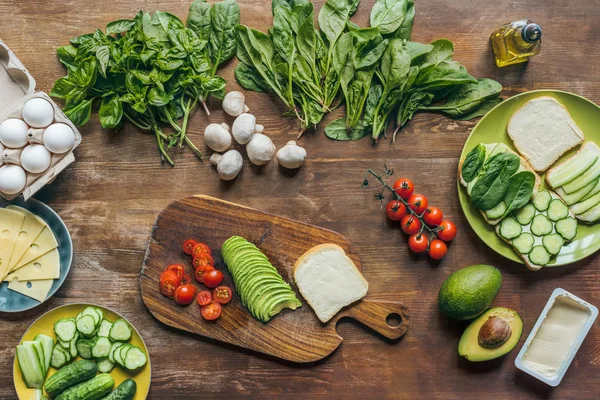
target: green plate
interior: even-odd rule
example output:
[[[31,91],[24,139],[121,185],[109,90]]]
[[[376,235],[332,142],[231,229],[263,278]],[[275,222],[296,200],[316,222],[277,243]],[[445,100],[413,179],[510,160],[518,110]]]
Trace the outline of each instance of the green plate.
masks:
[[[515,111],[525,103],[537,97],[544,96],[550,96],[555,98],[566,107],[577,124],[582,130],[585,136],[585,141],[592,141],[600,144],[600,107],[585,98],[568,92],[553,90],[538,90],[517,95],[504,101],[494,108],[480,120],[467,139],[460,157],[461,161],[478,143],[493,143],[502,142],[515,149],[507,133],[508,122]],[[458,193],[462,209],[469,223],[475,232],[490,248],[507,258],[516,262],[523,263],[510,246],[497,236],[492,226],[487,223],[479,211],[471,203],[464,187],[458,182]],[[582,259],[594,253],[600,249],[600,224],[587,225],[579,223],[577,236],[554,257],[546,267],[566,265]],[[557,162],[560,162],[578,150],[579,146],[563,155]],[[541,188],[545,188],[544,174],[541,174],[542,180]]]

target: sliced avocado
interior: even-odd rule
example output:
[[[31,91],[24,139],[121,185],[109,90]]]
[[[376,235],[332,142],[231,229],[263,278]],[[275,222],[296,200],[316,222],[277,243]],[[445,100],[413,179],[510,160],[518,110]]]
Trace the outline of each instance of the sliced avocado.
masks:
[[[252,276],[249,280],[240,284],[238,289],[239,295],[249,302],[251,302],[266,289],[271,285],[276,284],[284,284],[283,280],[278,276],[276,274],[269,271],[270,272],[259,272],[256,276]]]
[[[259,271],[266,270],[271,271],[276,274],[278,274],[277,270],[267,261],[263,260],[259,258],[253,258],[240,263],[237,273],[233,274],[234,279],[241,281],[245,280],[248,276],[256,274]]]
[[[275,302],[269,305],[269,313],[268,315],[269,319],[280,313],[284,309],[288,308],[292,310],[302,306],[302,304],[295,296],[291,296],[286,299],[284,295]]]
[[[512,350],[518,343],[522,333],[523,325],[521,318],[514,310],[499,307],[490,309],[473,321],[465,330],[458,344],[458,351],[459,355],[473,362],[478,362],[491,360],[503,356]]]
[[[273,306],[278,303],[284,301],[290,301],[296,299],[295,294],[287,284],[284,284],[266,291],[256,302],[256,312],[265,323],[277,314],[273,312]]]

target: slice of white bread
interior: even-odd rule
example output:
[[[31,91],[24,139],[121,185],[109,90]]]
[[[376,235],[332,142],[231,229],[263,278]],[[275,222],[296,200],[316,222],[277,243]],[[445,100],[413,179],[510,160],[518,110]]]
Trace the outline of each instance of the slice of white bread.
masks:
[[[519,108],[512,116],[507,127],[508,133],[518,151],[531,165],[535,171],[545,171],[565,152],[584,141],[584,134],[575,122],[566,108],[554,98],[547,96],[542,96],[529,101]]]
[[[368,283],[353,262],[345,253],[342,247],[334,244],[323,244],[311,248],[296,261],[293,271],[295,281],[302,295],[312,308],[321,322],[326,323],[344,307],[353,303],[364,297],[368,290]]]

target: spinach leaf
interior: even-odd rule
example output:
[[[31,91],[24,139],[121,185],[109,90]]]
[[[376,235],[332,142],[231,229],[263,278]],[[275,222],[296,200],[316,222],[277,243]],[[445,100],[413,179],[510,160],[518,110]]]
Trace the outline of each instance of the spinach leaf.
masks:
[[[422,109],[441,111],[455,118],[457,118],[469,113],[483,104],[487,100],[491,98],[496,98],[500,93],[503,87],[497,82],[486,78],[477,80],[475,83],[469,83],[461,85],[457,90],[451,92],[446,103],[441,106],[434,106],[422,107]]]
[[[360,0],[328,0],[321,9],[318,16],[319,27],[324,34],[328,41],[330,46],[333,46],[344,30],[349,19],[356,9]]]
[[[486,148],[484,144],[480,143],[469,152],[465,158],[462,166],[461,173],[462,177],[466,182],[470,182],[478,176],[482,169],[485,161],[486,155]]]
[[[377,0],[371,11],[370,20],[370,25],[373,27],[378,27],[382,35],[392,34],[401,27],[405,19],[409,1],[407,0]]]
[[[494,207],[500,203],[504,198],[507,191],[511,176],[516,172],[520,165],[520,160],[517,155],[510,153],[501,153],[491,157],[486,164],[486,172],[477,181],[474,186],[471,193],[471,200],[474,206],[485,211]]]
[[[325,135],[329,138],[334,140],[343,141],[354,141],[359,140],[368,135],[369,132],[367,128],[364,124],[360,123],[351,129],[347,129],[347,124],[343,117],[330,122],[325,129]]]
[[[236,49],[235,33],[234,29],[239,24],[240,18],[240,11],[239,6],[235,0],[224,0],[213,5],[211,9],[211,25],[209,47],[209,51],[213,65],[213,73],[222,65],[231,59],[235,55]]]
[[[471,111],[461,115],[455,119],[460,120],[470,120],[474,118],[484,116],[496,106],[504,100],[501,98],[493,98],[484,101],[479,107]]]
[[[211,10],[211,6],[204,0],[194,0],[190,7],[186,25],[195,32],[199,39],[208,42],[210,37],[212,23]]]
[[[398,29],[394,33],[394,37],[409,40],[411,39],[412,30],[415,14],[415,6],[413,0],[407,0],[407,5],[403,22]]]
[[[535,175],[530,171],[521,171],[521,172],[514,174],[510,179],[504,200],[507,208],[502,218],[503,218],[511,212],[526,205],[531,198],[532,197],[535,184]]]
[[[235,77],[238,82],[243,88],[247,90],[251,90],[257,92],[268,92],[270,89],[268,85],[256,70],[256,69],[242,62],[240,62],[237,66],[234,72]]]

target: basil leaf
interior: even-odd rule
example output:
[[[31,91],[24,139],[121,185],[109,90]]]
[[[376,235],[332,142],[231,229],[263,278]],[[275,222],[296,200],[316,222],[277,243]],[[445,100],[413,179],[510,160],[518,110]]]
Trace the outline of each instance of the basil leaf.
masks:
[[[478,176],[484,164],[486,156],[486,148],[484,144],[480,143],[467,154],[463,163],[461,171],[462,178],[467,182],[470,182]]]
[[[135,25],[135,21],[131,20],[117,20],[110,23],[106,26],[106,34],[108,35],[120,33],[128,31]]]
[[[64,110],[65,115],[77,126],[81,126],[88,122],[90,118],[91,114],[92,104],[93,99],[89,99],[81,102],[74,107],[70,108]]]
[[[107,97],[103,98],[100,106],[99,113],[99,117],[101,124],[104,129],[113,129],[117,127],[120,123],[123,115],[123,111],[122,104],[119,100],[117,95]]]
[[[71,45],[66,46],[62,46],[57,48],[57,55],[61,63],[66,66],[75,66],[75,59],[77,55],[77,49]]]
[[[106,69],[107,69],[110,58],[110,51],[109,46],[105,45],[106,46],[101,46],[97,48],[96,53],[96,57],[98,61],[99,65],[99,71],[101,75],[105,78],[106,78]]]
[[[50,93],[50,97],[51,96],[62,99],[66,99],[66,98],[73,90],[77,88],[77,87],[68,77],[64,77],[57,80],[54,84]]]
[[[471,194],[471,200],[474,206],[485,211],[494,207],[504,199],[510,181],[510,177],[516,172],[520,165],[520,160],[517,155],[510,153],[500,153],[490,158],[486,164],[486,169],[485,174],[478,179],[473,188]]]
[[[535,184],[535,175],[530,171],[522,171],[517,173],[511,177],[504,199],[507,208],[502,218],[503,218],[511,212],[526,205],[531,198],[532,197]]]

